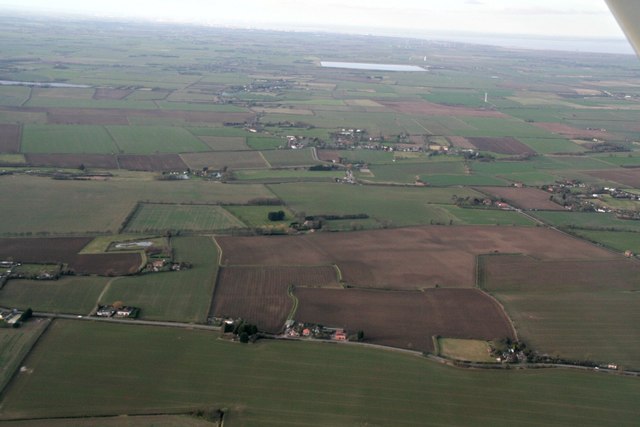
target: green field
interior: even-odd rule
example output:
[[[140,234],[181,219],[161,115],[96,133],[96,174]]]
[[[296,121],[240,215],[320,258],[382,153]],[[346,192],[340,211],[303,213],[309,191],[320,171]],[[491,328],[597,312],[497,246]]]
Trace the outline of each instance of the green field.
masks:
[[[225,206],[225,209],[228,211],[249,227],[276,226],[283,225],[287,225],[294,220],[295,216],[290,210],[283,206]],[[268,216],[269,212],[281,210],[285,212],[285,219],[282,221],[269,221]]]
[[[496,359],[490,356],[490,348],[489,343],[485,341],[461,339],[443,338],[437,338],[438,343],[439,355],[449,358],[458,360],[476,362],[495,363]]]
[[[223,207],[211,205],[179,205],[157,204],[141,204],[125,228],[125,232],[141,232],[145,233],[172,230],[199,231],[213,231],[241,227],[246,227],[243,223],[232,216]]]
[[[608,231],[582,230],[572,230],[572,233],[591,241],[596,242],[610,248],[620,252],[624,252],[630,250],[635,254],[640,253],[640,232]]]
[[[14,374],[18,369],[22,361],[27,355],[38,338],[49,324],[49,320],[38,319],[24,323],[18,328],[6,327],[8,328],[0,328],[0,392],[2,392]]]
[[[444,207],[454,218],[453,222],[456,224],[493,225],[533,226],[534,222],[526,217],[514,211],[508,211],[496,209],[485,209],[463,208],[456,206],[449,205]]]
[[[115,141],[120,153],[135,154],[170,153],[195,152],[208,151],[209,147],[199,140],[186,130],[178,127],[156,126],[108,126],[106,129]]]
[[[7,106],[19,106],[26,102],[29,97],[30,92],[30,88],[21,86],[4,86],[0,88],[0,105]]]
[[[44,280],[33,280],[11,279],[0,291],[0,306],[13,307],[22,309],[31,308],[36,311],[86,315],[94,308],[102,291],[111,279],[105,277],[67,276],[54,281]]]
[[[288,150],[268,150],[260,152],[272,167],[279,167],[302,166],[312,165],[320,162],[314,159],[312,149],[302,149],[292,150],[286,149]]]
[[[174,252],[176,261],[192,263],[193,268],[177,272],[152,273],[139,276],[124,277],[113,281],[101,297],[101,303],[110,304],[116,301],[122,301],[126,304],[141,308],[141,318],[151,320],[160,320],[205,323],[210,306],[218,265],[218,255],[216,246],[210,237],[184,237],[172,238],[171,242]]]
[[[273,198],[273,194],[260,185],[233,186],[196,180],[178,181],[163,181],[149,180],[146,174],[129,174],[134,179],[115,179],[103,182],[93,181],[64,181],[38,177],[17,175],[0,177],[0,186],[6,185],[12,187],[12,192],[0,192],[0,204],[4,207],[0,212],[0,234],[9,235],[17,235],[43,233],[47,234],[117,232],[125,219],[139,201],[170,203],[245,203],[252,199],[268,197]],[[14,218],[21,218],[18,223]]]
[[[311,171],[301,168],[293,169],[245,170],[235,172],[235,178],[242,181],[257,182],[275,182],[298,181],[334,181],[335,179],[344,177],[344,171]]]
[[[25,153],[76,153],[109,154],[118,152],[117,148],[109,134],[103,126],[73,125],[25,125],[23,131],[23,136],[21,150]]]
[[[427,224],[434,222],[448,224],[450,220],[455,219],[446,208],[439,206],[439,204],[451,204],[453,194],[462,197],[481,197],[478,193],[470,189],[460,188],[422,188],[379,186],[372,186],[326,183],[308,183],[303,186],[296,184],[285,184],[269,185],[270,189],[279,197],[295,212],[304,212],[308,215],[333,214],[355,214],[364,213],[383,223],[397,226]]]
[[[34,370],[32,374],[18,376],[3,400],[0,417],[7,419],[29,416],[41,418],[176,411],[202,406],[226,408],[225,426],[271,425],[342,426],[365,425],[471,425],[484,426],[508,424],[529,425],[634,425],[640,415],[637,405],[640,383],[637,379],[568,370],[498,371],[454,369],[410,355],[355,346],[340,346],[317,343],[267,342],[247,346],[218,340],[218,334],[210,332],[72,321],[56,321],[25,363]]]
[[[590,229],[604,231],[612,231],[616,230],[625,231],[640,231],[640,222],[638,221],[617,219],[613,213],[572,212],[563,212],[539,211],[534,214],[544,221],[558,227],[565,228]]]

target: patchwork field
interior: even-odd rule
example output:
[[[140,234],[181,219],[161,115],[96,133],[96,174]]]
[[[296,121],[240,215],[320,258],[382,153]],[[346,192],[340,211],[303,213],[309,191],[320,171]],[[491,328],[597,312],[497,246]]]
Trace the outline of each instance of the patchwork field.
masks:
[[[364,331],[365,342],[434,353],[433,336],[457,338],[478,339],[489,340],[507,338],[515,338],[508,319],[498,304],[482,292],[474,289],[433,289],[423,292],[381,291],[350,289],[331,290],[327,289],[296,288],[295,293],[300,303],[294,316],[297,321],[317,323],[327,326],[345,328],[350,334],[360,330]]]
[[[346,283],[353,286],[398,289],[430,288],[437,285],[451,287],[474,287],[476,271],[475,256],[488,253],[524,253],[543,260],[550,260],[555,258],[584,260],[597,259],[614,259],[616,255],[578,239],[571,238],[546,228],[455,226],[437,226],[356,232],[336,234],[330,233],[289,237],[282,236],[262,237],[239,237],[221,236],[217,238],[223,252],[222,261],[223,265],[308,265],[337,264]],[[548,241],[553,241],[555,245],[549,246]]]
[[[537,261],[527,257],[509,256],[490,256],[482,258],[480,284],[500,301],[513,321],[521,339],[540,352],[576,360],[587,360],[602,363],[612,363],[631,369],[638,369],[640,363],[637,325],[640,320],[637,307],[640,302],[638,295],[640,264],[631,260],[621,259],[605,261]]]
[[[12,259],[17,262],[49,264],[64,263],[77,274],[122,275],[136,273],[141,266],[141,256],[136,253],[128,253],[94,254],[86,255],[78,254],[83,247],[92,239],[89,238],[13,238],[9,239],[0,239],[0,259]]]
[[[564,210],[563,207],[549,200],[550,194],[536,188],[496,187],[483,187],[477,189],[485,194],[505,200],[506,202],[522,209],[533,210]]]
[[[52,234],[77,233],[117,232],[128,215],[139,201],[167,203],[244,203],[257,198],[273,198],[273,194],[260,185],[250,184],[239,186],[232,186],[198,180],[162,181],[152,180],[147,176],[135,174],[130,179],[122,178],[103,181],[83,181],[55,180],[33,176],[17,175],[0,177],[0,186],[12,187],[12,192],[0,192],[0,204],[4,207],[0,212],[0,234],[9,235],[24,235],[24,233],[48,233]],[[21,218],[17,223],[14,218]],[[47,215],[41,215],[46,210]]]
[[[211,205],[186,205],[152,204],[144,204],[139,206],[125,227],[125,232],[141,232],[145,233],[172,230],[201,231],[209,231],[224,230],[232,228],[245,227],[245,225],[222,207]]]
[[[283,328],[289,314],[294,306],[293,297],[289,294],[294,288],[303,287],[338,287],[335,267],[330,266],[318,267],[242,267],[223,267],[220,271],[210,312],[210,316],[221,317],[240,317],[251,323],[256,324],[260,330],[273,333],[277,333]]]
[[[18,376],[3,400],[0,416],[5,420],[28,416],[42,418],[117,414],[154,413],[189,409],[200,406],[228,408],[224,424],[235,425],[282,425],[284,420],[291,424],[314,426],[351,426],[355,424],[374,424],[404,426],[423,424],[426,419],[445,425],[492,425],[528,421],[531,425],[554,424],[596,426],[606,424],[633,425],[640,414],[636,404],[640,384],[633,378],[565,370],[505,371],[462,370],[431,363],[414,356],[353,346],[340,346],[315,343],[267,342],[249,346],[218,340],[216,334],[201,331],[81,322],[56,321],[24,364],[32,373]],[[114,343],[128,350],[114,352]]]
[[[171,243],[176,261],[191,263],[192,268],[182,270],[178,272],[155,273],[121,278],[114,280],[100,297],[100,303],[109,304],[118,301],[141,308],[141,318],[151,320],[158,320],[205,323],[211,302],[218,265],[218,254],[216,246],[211,238],[202,236],[172,238]]]

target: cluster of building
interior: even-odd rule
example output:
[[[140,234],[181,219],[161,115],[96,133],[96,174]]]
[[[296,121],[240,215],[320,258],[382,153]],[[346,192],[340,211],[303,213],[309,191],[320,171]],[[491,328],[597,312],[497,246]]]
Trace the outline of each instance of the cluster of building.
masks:
[[[25,316],[26,312],[15,309],[0,308],[0,325],[4,324],[5,325],[13,327],[18,327],[19,323]]]
[[[102,317],[131,318],[137,318],[141,309],[137,307],[125,306],[121,306],[117,307],[113,305],[102,305],[98,307],[95,315],[98,317]]]
[[[160,259],[152,259],[148,262],[143,271],[150,272],[173,271],[180,271],[184,269],[189,268],[189,264],[183,262],[179,263],[177,262],[172,262],[167,259],[162,258]]]
[[[293,320],[288,320],[285,324],[285,328],[284,337],[291,338],[300,338],[319,339],[341,341],[347,341],[348,338],[346,330],[339,328],[331,328],[316,324],[297,322]]]

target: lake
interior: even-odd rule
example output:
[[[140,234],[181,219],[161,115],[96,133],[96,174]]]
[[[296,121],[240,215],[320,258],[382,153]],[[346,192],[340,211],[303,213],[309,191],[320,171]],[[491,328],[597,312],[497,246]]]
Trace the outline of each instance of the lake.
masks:
[[[341,62],[321,61],[320,63],[322,67],[329,68],[337,68],[350,69],[365,70],[388,71],[410,71],[412,72],[419,71],[423,72],[427,70],[418,66],[412,65],[390,64],[363,63]]]
[[[34,82],[18,81],[14,81],[0,80],[0,85],[11,86],[19,86],[17,85],[26,86],[46,87],[61,88],[89,88],[92,86],[84,85],[80,85],[64,83],[46,82]]]

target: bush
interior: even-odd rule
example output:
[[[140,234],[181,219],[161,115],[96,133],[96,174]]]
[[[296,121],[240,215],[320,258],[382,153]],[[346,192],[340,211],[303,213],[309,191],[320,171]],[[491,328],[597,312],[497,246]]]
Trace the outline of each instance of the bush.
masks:
[[[284,220],[285,216],[285,212],[281,210],[277,211],[272,211],[268,213],[268,219],[271,221],[280,221]]]

